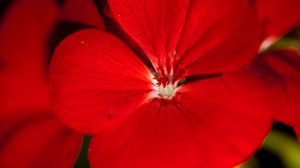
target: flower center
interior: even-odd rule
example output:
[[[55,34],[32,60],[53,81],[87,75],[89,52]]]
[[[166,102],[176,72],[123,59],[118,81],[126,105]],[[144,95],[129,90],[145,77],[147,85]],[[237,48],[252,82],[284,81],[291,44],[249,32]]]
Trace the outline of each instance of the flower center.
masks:
[[[174,92],[176,88],[176,86],[170,83],[165,85],[164,84],[160,84],[158,87],[159,96],[165,98],[171,98],[174,94]]]
[[[153,96],[161,98],[170,99],[174,96],[177,89],[177,82],[173,82],[172,79],[172,77],[168,76],[167,77],[159,75],[157,77],[153,78],[154,90],[155,95]]]
[[[153,95],[153,96],[166,99],[172,99],[172,98],[175,94],[177,90],[177,81],[174,80],[174,69],[173,71],[174,58],[176,54],[175,50],[173,54],[167,54],[167,56],[165,57],[160,57],[160,59],[158,59],[158,62],[154,69],[156,69],[153,80],[155,95]]]

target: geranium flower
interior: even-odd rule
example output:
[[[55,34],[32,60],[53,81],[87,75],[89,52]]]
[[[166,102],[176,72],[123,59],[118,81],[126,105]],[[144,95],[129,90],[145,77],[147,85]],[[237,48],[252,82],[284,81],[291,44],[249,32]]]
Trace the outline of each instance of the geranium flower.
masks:
[[[292,49],[277,49],[279,50],[264,51],[264,49],[252,63],[239,71],[235,71],[232,73],[224,74],[224,77],[229,84],[236,89],[235,91],[242,93],[249,103],[251,103],[259,109],[258,113],[270,113],[274,120],[293,126],[298,127],[300,126],[300,105],[299,101],[300,92],[299,88],[300,82],[300,75],[299,71],[300,63],[300,58],[299,51]],[[262,16],[266,17],[259,17],[268,19],[261,19],[261,23],[263,23],[265,35],[263,37],[262,47],[268,47],[274,42],[274,39],[278,39],[296,26],[300,24],[300,15],[298,12],[300,9],[300,1],[290,0],[286,0],[266,1],[263,0],[255,2],[258,4],[258,13]],[[270,20],[267,22],[264,20]]]
[[[141,52],[132,50],[124,43],[112,34],[97,30],[85,30],[70,36],[63,41],[56,50],[50,68],[50,98],[55,112],[67,125],[81,132],[94,135],[89,150],[89,160],[93,168],[103,167],[116,168],[152,168],[156,167],[189,168],[201,167],[220,168],[233,167],[248,158],[260,145],[271,125],[271,121],[268,115],[256,113],[256,110],[244,104],[224,81],[222,73],[242,66],[250,61],[257,51],[260,39],[258,23],[254,12],[247,1],[233,0],[146,0],[142,1],[136,0],[109,0],[108,4],[112,15],[135,44],[140,47]]]
[[[49,105],[47,77],[45,72],[47,61],[47,46],[50,34],[58,21],[62,19],[67,20],[72,19],[63,15],[67,9],[69,12],[73,6],[65,5],[61,10],[55,0],[17,0],[10,3],[5,10],[0,23],[0,94],[0,121],[1,125],[0,130],[0,168],[64,168],[73,167],[80,150],[82,139],[82,134],[77,133],[64,125],[52,112]],[[80,19],[81,23],[91,24],[89,20]],[[76,1],[72,0],[74,3],[82,0]],[[99,15],[97,19],[101,20]],[[83,0],[87,3],[89,1]],[[86,14],[85,17],[89,18]]]

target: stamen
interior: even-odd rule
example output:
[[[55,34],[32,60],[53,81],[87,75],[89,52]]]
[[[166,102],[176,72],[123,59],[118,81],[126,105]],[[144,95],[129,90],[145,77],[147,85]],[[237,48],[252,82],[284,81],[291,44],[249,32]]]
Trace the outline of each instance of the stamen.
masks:
[[[159,96],[165,98],[169,98],[173,96],[174,94],[174,92],[176,88],[173,84],[167,84],[165,85],[161,84],[158,86]]]
[[[178,82],[174,81],[173,75],[174,71],[173,70],[174,65],[174,60],[177,54],[177,50],[173,50],[173,53],[169,53],[165,56],[167,57],[159,57],[158,62],[156,69],[155,77],[153,78],[154,82],[154,92],[153,96],[161,98],[165,98],[169,99],[173,97],[176,91],[177,87],[177,83]]]

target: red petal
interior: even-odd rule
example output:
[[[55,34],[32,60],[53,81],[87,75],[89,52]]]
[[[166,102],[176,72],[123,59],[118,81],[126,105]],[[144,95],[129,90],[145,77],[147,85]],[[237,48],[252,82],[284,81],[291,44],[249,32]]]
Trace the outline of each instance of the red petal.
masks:
[[[170,168],[193,168],[198,167],[221,168],[230,168],[239,164],[249,157],[258,148],[271,126],[271,121],[269,116],[253,112],[251,108],[243,104],[237,99],[233,95],[224,84],[221,78],[216,78],[184,85],[177,92],[173,100],[158,99],[154,99],[150,102],[143,105],[127,120],[117,128],[104,132],[93,138],[90,148],[89,159],[93,168],[107,167],[114,168]]]
[[[43,167],[52,168],[56,168],[60,167],[67,168],[72,168],[80,151],[82,136],[72,131],[64,126],[54,117],[52,113],[44,112],[33,113],[31,109],[23,115],[12,115],[4,117],[0,116],[1,127],[0,130],[0,168],[39,168]],[[20,114],[22,113],[16,112]]]
[[[184,68],[189,67],[186,73],[188,75],[199,73],[211,73],[218,72],[238,67],[249,62],[249,60],[256,54],[259,43],[259,25],[254,12],[246,1],[235,0],[231,0],[229,4],[227,0],[191,1],[184,0],[170,1],[140,1],[128,0],[124,1],[110,0],[109,3],[113,14],[122,27],[144,50],[157,69],[159,63],[166,65],[173,59],[180,60],[177,70]],[[177,45],[179,36],[181,36],[181,39]],[[184,29],[181,33],[181,31],[184,25]]]
[[[74,22],[83,23],[85,24],[94,26],[101,29],[104,29],[104,25],[103,21],[93,0],[66,0],[63,8],[62,18],[69,21]]]
[[[237,68],[249,62],[254,57],[258,47],[260,38],[258,21],[255,15],[254,11],[246,1],[234,0],[193,0],[190,5],[189,11],[182,36],[178,47],[177,56],[179,60],[177,64],[177,70],[184,70],[187,72],[180,72],[188,75],[214,73],[221,72]]]
[[[136,0],[109,0],[108,2],[110,7],[112,11],[112,14],[119,23],[123,29],[127,32],[132,39],[136,41],[150,59],[156,68],[160,62],[165,63],[165,58],[173,56],[174,51],[180,35],[184,22],[189,2],[189,0],[142,0],[144,1]]]
[[[24,74],[17,70],[18,71],[10,71],[0,72],[0,112],[1,112],[0,116],[2,116],[13,113],[20,112],[24,113],[28,112],[23,109],[31,109],[35,111],[44,111],[49,110],[48,93],[48,87],[45,80],[42,80],[34,75],[27,73]]]
[[[300,140],[300,128],[298,127],[296,127],[295,126],[294,131],[298,139]]]
[[[46,43],[56,19],[58,10],[55,0],[45,0],[41,1],[37,0],[19,0],[15,1],[5,14],[1,23],[0,30],[0,57],[1,63],[3,63],[5,68],[19,69],[21,73],[27,72],[28,73],[38,73],[44,77],[44,71],[46,62]]]
[[[140,59],[124,45],[121,41],[110,34],[101,31],[91,30],[85,30],[70,36],[63,41],[57,49],[54,55],[50,70],[50,98],[52,101],[54,111],[59,115],[66,124],[84,133],[94,133],[106,127],[114,125],[124,118],[136,108],[141,103],[146,100],[148,94],[151,90],[151,82],[150,71],[144,65]]]
[[[82,136],[73,132],[67,128],[50,113],[44,111],[49,111],[48,94],[48,89],[45,78],[46,52],[46,46],[47,40],[56,19],[57,9],[56,2],[52,0],[38,1],[40,0],[19,0],[13,2],[6,11],[0,27],[0,58],[3,66],[0,72],[0,121],[1,125],[0,132],[0,168],[36,168],[45,167],[49,168],[66,167],[73,167],[80,149]]]
[[[277,51],[259,56],[255,62],[248,67],[234,73],[225,75],[229,83],[247,100],[259,109],[258,112],[261,113],[269,112],[275,120],[280,121],[295,126],[300,126],[300,88],[299,90],[300,82],[300,57],[298,53],[294,51],[286,51]]]
[[[23,109],[33,109],[37,111],[44,111],[49,109],[48,96],[48,88],[46,82],[45,71],[47,55],[46,50],[47,39],[50,34],[51,30],[55,23],[58,10],[56,2],[52,0],[38,1],[40,0],[19,0],[13,2],[5,11],[3,20],[1,20],[0,33],[0,59],[3,64],[0,74],[0,107],[1,115],[14,111],[23,112]]]
[[[255,3],[259,17],[264,27],[264,39],[266,40],[271,38],[273,39],[283,35],[293,28],[299,24],[300,24],[300,16],[299,12],[300,8],[300,1],[298,0],[271,0],[273,1],[267,0],[256,0]]]

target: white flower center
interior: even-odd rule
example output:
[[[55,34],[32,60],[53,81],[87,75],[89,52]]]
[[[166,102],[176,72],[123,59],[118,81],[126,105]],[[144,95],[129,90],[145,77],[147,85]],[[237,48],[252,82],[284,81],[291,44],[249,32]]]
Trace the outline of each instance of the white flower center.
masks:
[[[177,87],[172,84],[166,84],[165,86],[162,84],[161,84],[158,86],[159,96],[163,97],[168,98],[172,97],[174,94],[174,92],[176,88]]]

